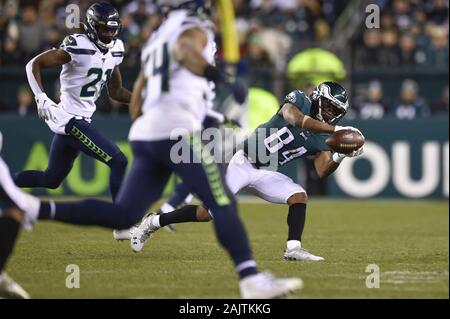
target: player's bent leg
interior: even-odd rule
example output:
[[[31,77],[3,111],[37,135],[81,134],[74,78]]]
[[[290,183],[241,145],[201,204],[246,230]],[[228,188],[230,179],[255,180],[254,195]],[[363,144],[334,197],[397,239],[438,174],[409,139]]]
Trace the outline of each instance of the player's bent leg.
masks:
[[[229,253],[241,278],[257,273],[256,264],[253,258],[246,233],[242,223],[239,218],[234,197],[229,190],[225,182],[224,173],[224,167],[216,163],[213,157],[202,150],[202,145],[200,139],[194,135],[180,142],[182,143],[188,143],[189,159],[195,159],[190,163],[182,162],[177,164],[171,163],[173,171],[184,181],[191,191],[196,194],[199,198],[211,211],[213,215],[216,233],[218,239],[221,244]]]
[[[33,196],[22,191],[14,182],[12,178],[8,167],[0,156],[0,200],[8,207],[16,207],[25,212],[23,224],[24,228],[31,229],[32,224],[36,222],[39,209],[41,204],[39,199]]]
[[[110,189],[114,201],[123,181],[128,163],[126,156],[120,151],[113,156],[111,160],[108,164],[111,170],[110,177]]]
[[[15,299],[29,299],[30,297],[28,293],[17,283],[10,277],[4,271],[7,262],[13,251],[13,249],[19,233],[21,224],[24,219],[24,215],[22,211],[16,207],[12,207],[2,211],[0,210],[0,229],[0,298]],[[0,195],[0,206],[6,202],[2,201],[4,197]]]
[[[132,147],[135,159],[129,173],[126,177],[114,204],[97,200],[86,200],[81,202],[61,203],[42,203],[39,215],[39,219],[53,219],[67,223],[81,225],[101,226],[116,229],[126,229],[131,227],[139,221],[144,215],[146,210],[153,202],[159,198],[167,181],[170,176],[170,171],[158,164],[148,158],[146,150],[139,143],[133,142]]]
[[[256,193],[260,197],[270,202],[289,205],[289,210],[287,218],[288,230],[288,237],[286,245],[285,253],[283,257],[288,260],[301,260],[320,261],[324,258],[315,256],[303,249],[301,245],[301,240],[306,218],[306,209],[308,197],[305,190],[286,175],[275,171],[261,170],[257,171],[250,186]]]
[[[30,204],[23,202],[24,198],[32,197],[29,195],[22,197],[15,193],[22,193],[13,182],[6,165],[0,158],[0,298],[13,298],[28,299],[29,297],[28,293],[18,284],[4,272],[7,262],[13,251],[21,226],[24,221],[24,211],[19,208],[15,200],[19,200],[24,208],[30,209]],[[14,199],[10,194],[14,193]]]
[[[304,228],[306,217],[306,210],[308,198],[305,191],[300,193],[296,193],[288,198],[287,203],[289,206],[289,210],[287,218],[288,230],[288,238],[284,255],[284,259],[288,260],[309,261],[321,261],[325,259],[322,257],[313,255],[302,247],[301,240]]]
[[[79,153],[70,136],[55,134],[50,148],[48,168],[44,171],[39,171],[33,170],[16,173],[14,177],[15,184],[20,187],[41,187],[55,189],[60,186],[62,182],[69,173],[73,166],[74,161]]]
[[[175,210],[175,208],[179,208],[183,205],[188,205],[192,199],[192,196],[187,186],[182,182],[175,186],[174,190],[167,202],[163,204],[157,212],[160,215],[168,213]],[[175,226],[171,224],[168,224],[163,227],[170,232],[176,232]]]
[[[137,227],[140,228],[143,233],[152,234],[157,230],[168,225],[191,222],[207,222],[213,219],[208,209],[202,206],[191,205],[187,205],[164,214],[150,213],[145,216],[142,221]],[[132,234],[136,231],[136,227],[129,230],[117,231],[115,230],[113,235],[116,240],[127,240],[131,239]],[[138,252],[142,249],[142,244],[137,243],[132,245],[133,251]]]
[[[137,187],[143,187],[145,191],[138,196],[147,198],[147,204],[144,208],[144,212],[140,217],[142,218],[149,206],[160,197],[169,179],[172,172],[165,164],[167,154],[169,154],[172,143],[169,141],[158,141],[156,142],[132,142],[133,151],[135,155],[135,159],[131,170],[125,181],[131,176],[136,160],[139,159],[139,166],[143,167],[136,173],[136,181]],[[144,218],[140,225],[132,230],[131,235],[131,249],[136,252],[142,250],[144,244],[158,228],[147,227],[145,220],[152,221],[152,214],[148,218]],[[119,193],[117,203],[131,203],[135,195],[133,189],[128,189],[124,184]],[[143,179],[146,181],[138,181]]]
[[[79,120],[74,118],[67,125],[66,130],[74,139],[78,144],[79,149],[89,156],[101,161],[110,167],[110,189],[114,202],[122,182],[124,178],[128,161],[117,145],[113,143],[91,124],[84,120]]]

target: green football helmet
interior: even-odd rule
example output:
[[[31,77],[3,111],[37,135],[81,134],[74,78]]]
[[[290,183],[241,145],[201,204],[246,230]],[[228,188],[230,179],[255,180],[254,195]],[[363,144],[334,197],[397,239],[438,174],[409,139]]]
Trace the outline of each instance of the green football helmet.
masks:
[[[311,97],[312,103],[311,116],[320,121],[333,125],[337,123],[346,113],[349,106],[348,100],[348,96],[344,87],[335,82],[324,82],[317,86],[314,90]]]

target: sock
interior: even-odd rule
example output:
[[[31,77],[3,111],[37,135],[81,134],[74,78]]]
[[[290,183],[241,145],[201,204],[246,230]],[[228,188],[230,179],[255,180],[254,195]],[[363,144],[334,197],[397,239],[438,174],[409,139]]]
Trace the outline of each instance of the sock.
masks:
[[[255,261],[253,260],[248,260],[241,263],[236,266],[236,271],[238,272],[240,280],[244,279],[244,278],[258,273],[256,266],[257,265]]]
[[[175,209],[172,205],[168,203],[164,203],[161,207],[160,210],[162,214],[164,214],[174,211]]]
[[[5,267],[8,258],[11,254],[13,250],[15,242],[18,236],[21,224],[14,219],[8,218],[2,217],[4,218],[0,218],[0,275]]]
[[[168,213],[161,214],[159,220],[160,226],[163,227],[167,225],[172,224],[190,222],[196,222],[197,220],[196,212],[198,206],[196,205],[186,205],[186,206]]]
[[[301,242],[297,240],[288,240],[287,243],[287,249],[290,250],[291,250],[298,247],[299,248],[301,248]]]
[[[161,215],[159,215],[155,216],[151,221],[151,224],[156,227],[160,228],[162,227],[160,223],[160,219]]]
[[[306,203],[297,203],[289,206],[289,212],[287,217],[288,231],[288,241],[301,241],[301,237],[303,232],[306,216]]]
[[[186,204],[186,205],[190,203],[193,199],[194,196],[191,194],[189,194],[184,200],[184,204]]]

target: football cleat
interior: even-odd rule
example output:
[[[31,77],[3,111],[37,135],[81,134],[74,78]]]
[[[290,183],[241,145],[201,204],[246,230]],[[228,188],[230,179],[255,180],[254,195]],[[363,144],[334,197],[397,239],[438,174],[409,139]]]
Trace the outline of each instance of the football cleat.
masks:
[[[266,271],[253,275],[247,277],[241,280],[239,284],[241,296],[244,299],[271,299],[284,297],[288,294],[296,290],[303,288],[303,281],[299,278],[287,278],[275,279],[271,273]]]
[[[4,273],[3,273],[0,280],[0,299],[4,298],[7,299],[30,299],[30,297],[28,293],[17,283],[10,277]]]
[[[325,259],[322,257],[313,255],[306,250],[300,247],[296,247],[292,249],[286,249],[284,255],[284,259],[288,260],[309,261],[322,261]]]
[[[144,218],[140,225],[132,230],[131,235],[131,247],[134,252],[140,252],[142,249],[145,243],[152,235],[156,231],[161,228],[153,225],[152,221],[157,215],[153,213]]]

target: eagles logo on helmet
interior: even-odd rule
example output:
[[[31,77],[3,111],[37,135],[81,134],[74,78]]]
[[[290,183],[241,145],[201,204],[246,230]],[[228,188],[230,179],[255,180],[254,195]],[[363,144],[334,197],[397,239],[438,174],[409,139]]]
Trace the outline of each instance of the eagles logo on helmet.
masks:
[[[311,98],[312,102],[311,115],[318,120],[329,124],[334,125],[345,115],[349,106],[347,93],[341,85],[335,82],[324,82],[314,89]]]

